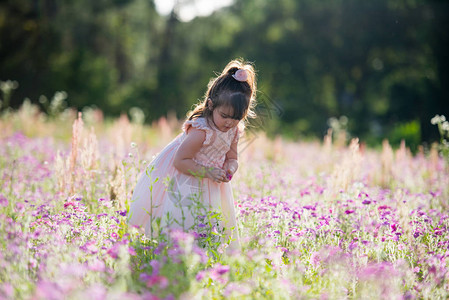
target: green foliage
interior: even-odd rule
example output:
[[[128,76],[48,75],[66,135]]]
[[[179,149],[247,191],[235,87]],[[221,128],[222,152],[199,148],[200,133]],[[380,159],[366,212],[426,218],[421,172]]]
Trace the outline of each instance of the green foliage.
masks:
[[[18,107],[26,96],[36,103],[41,95],[51,95],[60,90],[68,92],[67,104],[80,109],[94,104],[108,115],[117,115],[134,107],[140,107],[150,122],[173,111],[181,118],[204,93],[209,79],[231,59],[239,56],[255,62],[258,73],[260,90],[279,104],[285,112],[273,121],[277,131],[294,137],[308,135],[322,136],[326,131],[326,120],[333,116],[346,115],[351,121],[347,129],[354,136],[377,143],[388,134],[400,140],[401,131],[405,131],[411,143],[438,139],[427,120],[437,113],[449,113],[447,82],[449,66],[447,55],[448,43],[448,4],[441,1],[399,1],[385,0],[363,1],[350,0],[317,2],[308,0],[293,1],[239,0],[209,16],[181,23],[176,12],[195,1],[179,1],[170,16],[162,16],[157,13],[154,1],[138,0],[70,1],[58,0],[46,5],[38,1],[21,0],[0,3],[0,80],[16,80],[21,86],[2,106]],[[419,140],[416,142],[416,129],[393,129],[394,124],[410,124],[420,122]]]
[[[412,151],[416,151],[420,143],[420,139],[421,135],[420,125],[418,119],[410,122],[398,124],[392,128],[388,136],[388,139],[392,145],[398,147],[403,140],[406,144]]]

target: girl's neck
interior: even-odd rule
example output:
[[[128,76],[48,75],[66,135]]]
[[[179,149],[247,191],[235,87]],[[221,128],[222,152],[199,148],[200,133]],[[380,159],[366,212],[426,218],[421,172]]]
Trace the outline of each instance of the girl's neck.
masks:
[[[206,121],[209,125],[211,127],[214,129],[219,130],[214,121],[213,122],[213,118],[209,117],[205,117],[206,119]]]

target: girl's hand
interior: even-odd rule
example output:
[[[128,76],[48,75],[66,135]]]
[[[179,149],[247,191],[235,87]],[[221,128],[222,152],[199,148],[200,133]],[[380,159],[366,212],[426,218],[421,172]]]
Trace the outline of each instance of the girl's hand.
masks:
[[[229,181],[226,177],[226,172],[222,169],[214,167],[209,169],[206,172],[206,176],[210,179],[218,183],[222,182],[226,182]]]
[[[230,181],[236,172],[238,168],[238,165],[237,160],[232,159],[226,161],[223,167],[226,172],[226,182]]]

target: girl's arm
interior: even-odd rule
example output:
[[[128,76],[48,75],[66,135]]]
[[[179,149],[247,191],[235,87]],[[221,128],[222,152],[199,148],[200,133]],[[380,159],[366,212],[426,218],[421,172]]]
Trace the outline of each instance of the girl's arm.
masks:
[[[186,137],[179,147],[175,155],[174,161],[173,163],[175,168],[182,173],[189,175],[198,176],[205,176],[209,178],[218,182],[222,181],[226,178],[226,174],[224,170],[217,168],[213,168],[209,169],[197,163],[193,159],[198,152],[201,148],[205,139],[206,133],[202,130],[191,128],[188,132]]]
[[[232,176],[237,171],[238,167],[238,157],[237,146],[238,142],[237,141],[232,143],[229,151],[227,152],[224,167],[225,171],[231,175]]]

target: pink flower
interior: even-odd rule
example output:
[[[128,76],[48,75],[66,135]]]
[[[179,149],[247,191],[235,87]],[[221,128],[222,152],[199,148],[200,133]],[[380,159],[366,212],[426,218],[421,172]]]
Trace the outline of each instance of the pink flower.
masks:
[[[89,269],[92,271],[103,272],[105,269],[105,263],[97,258],[89,263]]]
[[[234,75],[231,76],[238,81],[243,82],[244,82],[248,79],[248,75],[245,69],[240,69],[236,71]]]
[[[18,212],[22,212],[26,209],[24,209],[25,207],[23,203],[18,202],[17,204],[16,202],[16,209]]]
[[[226,297],[230,297],[231,295],[236,296],[247,295],[251,293],[251,289],[249,286],[242,284],[234,282],[230,282],[226,287],[224,290],[223,295]]]
[[[310,261],[311,265],[313,265],[315,267],[319,266],[321,261],[321,258],[318,252],[314,252],[311,254]]]
[[[206,271],[201,271],[197,273],[195,277],[197,281],[201,281],[206,275]]]
[[[390,225],[390,226],[392,230],[392,232],[394,232],[398,229],[398,225],[394,223]]]
[[[157,275],[154,275],[150,276],[147,282],[147,286],[150,287],[151,287],[157,284],[158,286],[159,284],[159,288],[163,289],[167,288],[169,284],[169,280],[166,277]]]
[[[128,253],[133,256],[136,256],[137,254],[134,248],[133,247],[129,247],[128,249]]]
[[[114,246],[107,250],[107,254],[109,254],[112,258],[116,259],[118,258],[119,250],[119,246],[120,245],[116,244]]]
[[[0,205],[6,207],[7,207],[9,203],[7,199],[7,198],[2,195],[0,195]]]

